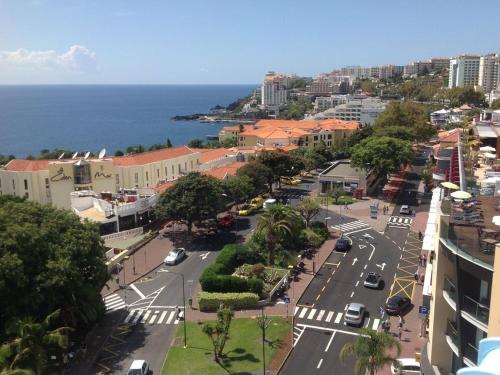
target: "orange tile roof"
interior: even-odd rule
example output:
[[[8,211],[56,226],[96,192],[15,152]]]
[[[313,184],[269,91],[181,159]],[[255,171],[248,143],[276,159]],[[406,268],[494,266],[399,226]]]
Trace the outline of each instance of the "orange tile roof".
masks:
[[[222,128],[222,130],[227,131],[239,131],[240,129],[240,125],[236,125],[232,126],[226,126]],[[251,124],[245,124],[243,125],[244,129],[248,128],[252,128],[254,126]]]
[[[196,153],[196,152],[186,146],[181,146],[179,147],[162,149],[160,150],[128,155],[124,156],[116,157],[112,157],[113,163],[116,166],[128,166],[143,165],[163,160],[165,160]]]
[[[167,190],[174,185],[175,185],[176,181],[175,179],[174,181],[170,181],[160,184],[159,184],[152,189],[156,191],[156,192],[161,193]]]
[[[209,170],[201,172],[203,173],[203,174],[218,178],[219,179],[223,179],[227,176],[232,176],[236,175],[237,170],[247,163],[241,162],[234,162],[234,163]]]
[[[223,158],[229,156],[235,155],[237,152],[232,151],[229,149],[224,148],[206,149],[198,149],[192,148],[193,151],[200,152],[200,162],[202,163],[206,163],[215,160]]]
[[[31,160],[17,159],[13,159],[5,166],[5,170],[10,171],[15,171],[19,172],[24,171],[34,172],[35,171],[48,170],[48,165],[51,160]]]
[[[460,129],[451,129],[453,130],[440,132],[438,135],[440,142],[446,142],[446,143],[450,142],[457,143],[460,135]]]

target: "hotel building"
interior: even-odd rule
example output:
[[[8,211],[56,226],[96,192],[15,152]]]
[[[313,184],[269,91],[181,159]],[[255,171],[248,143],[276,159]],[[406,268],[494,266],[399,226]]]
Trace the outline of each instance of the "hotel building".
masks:
[[[457,57],[450,60],[449,71],[449,81],[448,86],[449,88],[470,86],[474,86],[478,84],[479,77],[480,55],[463,55]]]
[[[481,56],[480,60],[479,69],[478,85],[479,85],[484,93],[488,93],[499,88],[500,78],[500,54],[488,54],[490,55]]]

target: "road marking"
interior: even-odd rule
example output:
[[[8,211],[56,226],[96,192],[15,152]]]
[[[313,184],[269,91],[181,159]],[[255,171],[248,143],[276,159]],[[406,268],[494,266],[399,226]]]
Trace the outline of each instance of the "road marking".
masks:
[[[378,328],[378,324],[379,326],[380,319],[376,318],[376,320],[375,318],[372,325],[372,329],[374,330],[377,330]]]
[[[130,312],[124,321],[126,323],[128,323],[134,314],[136,310],[134,310],[130,311]]]
[[[141,298],[141,299],[145,299],[146,297],[134,284],[130,284],[130,288],[136,292]]]
[[[138,312],[133,321],[133,324],[137,324],[142,314],[143,310],[133,310]]]
[[[305,315],[308,310],[308,308],[304,307],[301,312],[299,316],[299,318],[304,318]]]
[[[154,322],[156,319],[159,313],[159,311],[155,311],[154,315],[152,317],[149,322],[149,324],[154,324]]]
[[[353,291],[350,296],[350,298],[352,298],[354,294],[354,291]]]
[[[338,263],[325,262],[324,264],[333,266],[338,267],[340,264],[340,262]]]
[[[334,323],[337,324],[339,323],[342,317],[343,313],[339,312],[336,317]]]
[[[334,311],[329,311],[329,313],[328,313],[326,318],[325,321],[329,323],[331,320],[334,314]]]
[[[331,280],[331,276],[330,278],[328,278],[327,282],[328,284]]]
[[[346,307],[345,305],[344,311],[346,311],[349,305],[350,304],[346,304]]]
[[[361,244],[357,245],[359,246],[359,249],[363,249],[367,247],[366,245]]]
[[[323,359],[320,359],[319,364],[318,362],[317,369],[319,369],[320,368],[323,361]]]
[[[316,309],[312,309],[309,314],[307,318],[308,319],[312,319],[314,316],[317,310]]]
[[[303,324],[298,324],[296,325],[305,328],[303,329],[307,328],[316,329],[316,330],[332,332],[337,332],[346,334],[350,335],[359,336],[360,334],[355,332],[347,331],[336,329],[318,326]]]
[[[294,317],[297,313],[299,309],[298,305],[297,307],[296,305],[294,309],[294,315],[293,313]]]
[[[377,264],[375,265],[381,269],[381,271],[383,271],[386,265],[386,264],[384,261],[381,265]]]
[[[371,318],[367,317],[369,318],[365,318],[365,321],[363,325],[366,329],[369,325],[370,321]]]
[[[202,260],[206,260],[206,259],[210,253],[211,252],[206,252],[208,253],[200,254],[200,256]]]
[[[403,255],[402,253],[400,256],[400,261],[402,259]]]
[[[365,271],[367,267],[367,264],[365,264],[364,269]]]
[[[371,260],[375,250],[375,248],[372,244],[373,248],[369,257],[369,260]]]
[[[325,352],[327,352],[331,344],[336,333],[337,332],[333,332],[331,337],[325,349]]]
[[[325,313],[325,310],[320,310],[320,311],[316,319],[316,320],[320,321]]]
[[[321,290],[322,293],[325,289],[326,287],[327,286],[323,286]]]
[[[364,273],[362,271],[360,274],[360,277],[361,279]]]
[[[167,313],[167,311],[163,311],[163,312],[160,317],[158,321],[157,320],[157,324],[161,324],[163,321]]]
[[[175,319],[174,323],[176,326],[179,322],[179,319]]]
[[[370,229],[372,228],[368,227],[363,229],[353,231],[345,232],[344,233],[345,236],[359,232],[365,231]]]
[[[355,285],[356,288],[359,284],[359,280],[358,280]]]
[[[171,311],[168,318],[167,319],[166,324],[170,324],[175,314],[175,311]]]
[[[321,295],[322,294],[318,294],[315,300],[318,301]]]
[[[145,323],[149,317],[149,316],[151,313],[151,311],[149,310],[147,310],[141,321],[141,323]]]
[[[352,265],[353,267],[358,260],[357,257],[353,259]]]
[[[306,328],[303,324],[302,326],[302,330],[300,330],[300,328],[296,327],[293,328],[296,329],[295,328],[299,329],[300,332],[298,335],[298,337],[294,340],[293,345],[294,346],[296,346],[301,337],[304,332]],[[295,330],[294,332],[295,335]]]

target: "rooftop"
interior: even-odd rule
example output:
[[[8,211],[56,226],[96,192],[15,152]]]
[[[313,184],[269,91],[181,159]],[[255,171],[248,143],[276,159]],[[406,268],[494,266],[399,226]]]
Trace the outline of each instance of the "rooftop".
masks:
[[[237,170],[247,163],[241,162],[234,162],[234,163],[227,165],[211,169],[212,170],[203,171],[202,173],[219,179],[223,179],[229,177],[227,176],[232,176],[236,175]]]
[[[48,170],[48,165],[51,160],[33,160],[13,159],[5,166],[5,170],[10,171],[19,171],[17,172],[26,171],[33,172],[35,171]]]
[[[337,176],[348,177],[365,177],[367,173],[360,169],[352,167],[349,160],[345,160],[343,161],[339,161],[332,165],[332,167],[328,168],[326,172],[321,173],[320,177],[333,177]]]
[[[237,154],[237,150],[236,152],[229,150],[231,149],[223,148],[208,149],[200,148],[202,149],[194,148],[190,150],[201,153],[200,154],[200,163],[204,164],[214,160],[218,160],[219,159]]]
[[[160,150],[140,153],[117,157],[112,158],[114,166],[128,166],[143,165],[164,160],[175,158],[183,156],[196,153],[197,152],[191,149],[186,146],[181,146],[179,147],[162,149]]]

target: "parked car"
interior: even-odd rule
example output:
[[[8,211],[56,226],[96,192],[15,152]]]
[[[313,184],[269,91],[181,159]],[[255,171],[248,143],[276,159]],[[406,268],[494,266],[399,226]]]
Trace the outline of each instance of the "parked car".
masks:
[[[127,373],[127,375],[145,375],[149,373],[149,367],[148,363],[144,360],[134,360],[131,365]]]
[[[256,209],[252,206],[249,204],[245,204],[241,206],[238,212],[238,215],[243,216],[248,216],[254,213]]]
[[[395,364],[391,364],[391,373],[394,374],[421,374],[420,367],[420,363],[418,362],[413,358],[401,358],[397,360],[399,364],[393,365]]]
[[[374,272],[369,272],[363,284],[365,287],[378,289],[380,287],[381,281],[381,275]]]
[[[163,227],[165,229],[169,229],[173,228],[176,223],[176,221],[172,220],[167,222],[166,222]]]
[[[281,177],[280,180],[282,184],[291,185],[298,185],[302,183],[301,179],[300,179],[296,177]]]
[[[263,204],[263,208],[266,209],[270,208],[272,206],[277,204],[277,200],[273,198],[269,198],[271,199],[266,199]]]
[[[235,223],[235,217],[231,214],[226,214],[218,219],[218,225],[223,228],[228,228],[232,227]]]
[[[400,214],[409,215],[411,214],[411,211],[408,205],[402,205],[399,212]]]
[[[353,325],[361,325],[364,319],[366,309],[365,305],[358,303],[350,303],[348,306],[346,311],[344,315],[344,321],[346,324]]]
[[[264,200],[261,196],[259,196],[254,198],[250,201],[250,205],[256,210],[262,208]]]
[[[183,248],[177,248],[170,251],[170,252],[165,259],[164,262],[167,265],[176,265],[186,257],[186,250]]]
[[[341,238],[337,240],[335,246],[335,251],[339,251],[344,252],[349,251],[351,248],[351,242],[346,238]]]
[[[397,295],[392,297],[386,302],[385,307],[385,311],[386,311],[388,315],[401,315],[407,309],[411,306],[411,300],[407,297]]]

